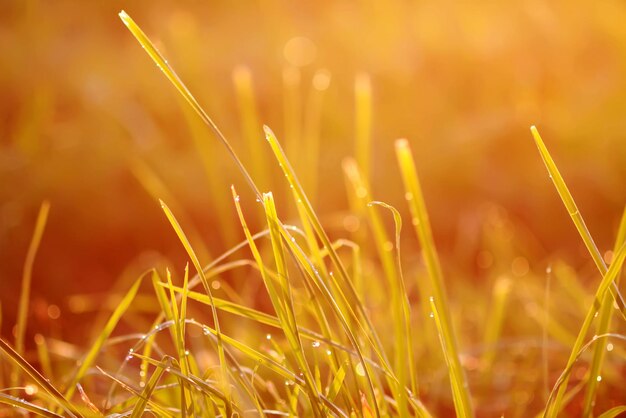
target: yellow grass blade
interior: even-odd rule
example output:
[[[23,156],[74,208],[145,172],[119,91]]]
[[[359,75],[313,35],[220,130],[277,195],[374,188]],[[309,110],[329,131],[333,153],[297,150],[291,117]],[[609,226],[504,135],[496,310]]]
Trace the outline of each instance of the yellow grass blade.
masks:
[[[599,271],[602,276],[606,274],[607,268],[602,256],[595,243],[574,200],[561,175],[546,147],[536,127],[532,126],[530,129],[544,163],[557,190],[584,243]],[[623,317],[626,319],[626,303],[614,282],[609,288],[618,306]]]
[[[596,291],[594,300],[587,313],[578,335],[576,341],[572,347],[570,356],[567,363],[565,370],[571,369],[583,345],[592,323],[601,305],[605,292],[610,289],[621,269],[626,258],[626,243],[624,243],[618,252],[615,254],[614,259]],[[551,418],[557,417],[563,406],[563,397],[567,388],[569,377],[569,373],[561,378],[557,383],[552,392],[544,413],[544,416]]]
[[[249,184],[258,198],[262,196],[254,182],[235,152],[231,145],[213,121],[208,115],[165,59],[150,40],[141,29],[125,11],[120,11],[119,16],[122,21],[159,68],[194,110],[198,114],[205,124],[211,128],[217,138],[222,142]]]
[[[356,76],[354,87],[355,99],[355,154],[358,167],[362,170],[363,177],[367,183],[371,178],[370,162],[371,158],[371,151],[372,109],[372,94],[371,83],[369,75],[364,72]]]
[[[68,385],[65,395],[66,398],[71,398],[76,389],[76,384],[83,378],[90,367],[92,367],[97,357],[105,342],[109,337],[118,323],[120,319],[130,306],[133,301],[143,279],[147,273],[139,277],[113,312],[105,326],[100,333],[88,352],[82,360],[78,369]]]
[[[19,398],[14,397],[6,394],[0,393],[0,403],[6,404],[15,408],[20,408],[30,412],[38,416],[49,417],[63,417],[51,411]]]
[[[171,362],[167,359],[163,359],[164,367],[157,367],[146,384],[142,393],[134,407],[130,418],[140,418],[143,414],[145,409],[148,404],[148,400],[151,398],[152,394],[163,374],[166,367],[171,367]]]
[[[230,397],[230,387],[227,382],[229,374],[227,365],[224,354],[224,348],[221,339],[221,332],[217,312],[213,302],[213,297],[209,283],[204,272],[203,268],[185,234],[174,215],[163,201],[161,201],[161,206],[169,221],[176,233],[198,273],[204,288],[211,301],[211,310],[217,334],[217,346],[218,356],[222,373],[221,378],[224,392]],[[230,401],[226,406],[229,411],[230,405]]]
[[[24,339],[29,306],[31,284],[33,267],[35,259],[44,231],[50,207],[49,201],[44,201],[41,206],[38,215],[35,228],[28,250],[24,265],[20,298],[17,318],[16,331],[16,336],[15,349],[20,355],[24,355]],[[16,379],[18,377],[16,372]]]
[[[262,132],[257,109],[255,104],[254,91],[251,72],[247,67],[239,66],[233,72],[233,78],[237,99],[241,122],[241,129],[248,153],[252,176],[261,187],[269,187],[269,171],[267,165],[267,159],[265,155],[265,149],[261,148],[262,142],[258,140],[262,137]]]
[[[56,403],[71,416],[79,417],[83,416],[80,413],[72,403],[68,401],[69,396],[67,397],[61,393],[43,376],[7,343],[2,339],[0,339],[0,351],[4,353],[9,359],[11,362],[22,370],[53,398]]]
[[[589,378],[585,394],[583,410],[583,417],[592,416],[597,389],[599,384],[598,378],[601,374],[604,358],[606,351],[606,338],[601,338],[594,347],[592,360],[589,372]],[[599,312],[599,319],[596,331],[596,335],[602,335],[608,333],[611,325],[611,321],[614,309],[613,304],[613,299],[610,293],[606,293],[602,301],[602,305]],[[626,234],[626,209],[625,207],[620,224],[614,248],[614,253],[618,251],[619,247],[625,242]],[[619,283],[619,275],[615,281]]]
[[[414,162],[407,139],[400,139],[395,142],[396,153],[406,192],[405,196],[412,216],[412,221],[422,249],[422,253],[430,281],[434,297],[430,300],[438,315],[439,331],[448,361],[452,379],[454,373],[454,378],[451,382],[455,399],[456,412],[458,416],[473,417],[473,411],[466,377],[460,361],[456,336],[450,316],[444,282],[439,260],[433,238],[425,203]]]

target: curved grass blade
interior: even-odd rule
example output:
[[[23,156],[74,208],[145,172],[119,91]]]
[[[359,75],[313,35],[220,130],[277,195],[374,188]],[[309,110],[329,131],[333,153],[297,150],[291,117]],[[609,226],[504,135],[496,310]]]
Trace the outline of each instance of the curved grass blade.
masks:
[[[44,377],[31,365],[21,356],[7,343],[2,339],[0,339],[0,350],[5,353],[10,360],[27,374],[57,402],[64,410],[72,416],[78,417],[82,416],[72,403],[68,401],[66,397],[60,392]]]

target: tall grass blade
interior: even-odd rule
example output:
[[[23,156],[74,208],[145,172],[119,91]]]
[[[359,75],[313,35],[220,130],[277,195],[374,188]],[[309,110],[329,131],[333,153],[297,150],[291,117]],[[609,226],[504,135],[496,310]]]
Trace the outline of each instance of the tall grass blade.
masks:
[[[546,167],[559,195],[572,219],[584,243],[599,271],[602,276],[606,274],[607,268],[603,258],[592,237],[576,204],[565,182],[544,143],[536,127],[531,125],[531,132]],[[609,288],[623,317],[626,319],[626,303],[614,282]]]
[[[38,215],[35,228],[28,250],[24,265],[21,290],[18,312],[16,327],[16,336],[15,349],[20,355],[24,355],[24,342],[28,312],[32,279],[33,266],[35,259],[43,234],[47,220],[50,207],[49,201],[44,201],[41,206]],[[14,378],[19,379],[17,372]]]
[[[372,116],[372,93],[370,77],[367,73],[362,73],[357,75],[354,86],[355,102],[355,154],[358,167],[362,170],[363,177],[367,183],[371,180],[371,167]]]
[[[456,337],[450,315],[442,272],[434,241],[422,191],[412,155],[407,139],[400,139],[395,142],[396,153],[406,192],[405,197],[408,203],[412,218],[412,222],[420,243],[425,264],[434,296],[431,303],[436,309],[439,320],[442,343],[446,350],[445,355],[448,360],[452,379],[451,384],[454,390],[456,412],[458,416],[470,417],[474,415],[466,377],[462,367],[457,346]]]
[[[0,339],[0,350],[17,366],[29,376],[54,399],[57,404],[71,416],[76,417],[82,417],[81,413],[76,408],[64,395],[60,392],[43,376],[8,344],[2,339]]]
[[[117,307],[112,314],[105,326],[100,333],[88,352],[82,360],[78,369],[68,385],[65,395],[66,398],[71,398],[76,389],[76,385],[85,375],[88,370],[94,363],[105,342],[109,337],[118,323],[122,316],[130,306],[134,299],[142,282],[143,278],[147,273],[139,277],[130,289],[119,303]]]
[[[30,412],[38,416],[48,417],[50,418],[63,417],[49,410],[29,402],[22,399],[11,396],[6,394],[0,393],[0,403],[6,404],[11,406],[15,408],[20,408]]]
[[[583,417],[592,416],[597,390],[599,383],[598,379],[601,375],[605,354],[606,338],[603,338],[594,346],[592,362],[589,370],[589,378],[585,394],[583,409]],[[600,310],[598,323],[596,331],[596,335],[602,335],[609,332],[614,308],[613,299],[610,293],[604,295]],[[625,207],[621,220],[614,248],[614,254],[618,251],[619,247],[625,242],[626,234],[626,209]],[[614,283],[619,283],[619,275]]]

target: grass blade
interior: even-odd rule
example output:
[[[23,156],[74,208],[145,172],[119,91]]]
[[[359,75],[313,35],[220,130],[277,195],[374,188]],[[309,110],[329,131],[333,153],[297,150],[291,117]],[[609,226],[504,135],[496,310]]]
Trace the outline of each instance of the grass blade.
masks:
[[[118,305],[86,355],[82,361],[78,369],[68,385],[65,395],[66,398],[71,398],[76,389],[76,385],[85,375],[87,371],[94,363],[105,342],[111,334],[122,316],[130,306],[133,301],[141,283],[146,274],[151,273],[151,270],[139,277]]]
[[[570,370],[577,358],[578,354],[583,346],[585,338],[598,311],[601,307],[601,303],[605,293],[610,288],[620,271],[626,258],[626,242],[615,255],[612,263],[596,291],[594,300],[587,313],[576,340],[572,348],[565,370]],[[569,373],[557,382],[548,401],[544,415],[550,418],[556,417],[559,413],[563,406],[563,397],[566,390],[569,379]]]
[[[565,182],[547,149],[536,127],[531,125],[531,132],[535,141],[541,156],[558,193],[575,225],[584,243],[599,271],[602,276],[606,276],[607,268],[602,256],[595,243],[573,198]],[[616,285],[614,283],[609,287],[615,301],[618,306],[623,317],[626,319],[626,304]]]
[[[72,403],[68,401],[66,397],[62,394],[44,377],[9,345],[2,339],[0,339],[0,349],[11,361],[28,375],[42,388],[68,413],[72,416],[78,417],[82,416]]]
[[[151,41],[129,15],[124,11],[120,11],[119,16],[122,21],[159,68],[189,104],[227,149],[231,156],[258,198],[261,198],[261,194],[256,185],[235,152],[231,145],[213,121],[200,105],[166,60],[157,49]]]
[[[24,342],[27,318],[28,314],[33,267],[35,259],[45,228],[50,207],[49,201],[44,201],[41,206],[38,215],[35,228],[28,250],[24,265],[21,290],[16,327],[16,336],[15,349],[20,355],[24,355]],[[19,379],[19,373],[16,373],[14,378]],[[13,382],[14,387],[17,382]]]
[[[466,377],[461,364],[454,330],[450,315],[441,267],[434,242],[425,203],[414,162],[407,139],[398,139],[395,144],[397,157],[403,179],[406,192],[405,196],[412,216],[412,221],[421,246],[424,260],[434,296],[431,300],[439,318],[440,334],[443,339],[442,344],[446,348],[444,353],[450,363],[451,379],[451,384],[454,390],[456,412],[458,416],[469,417],[473,416],[473,412]]]
[[[589,378],[585,394],[583,410],[583,417],[592,416],[597,389],[599,382],[598,377],[601,376],[601,372],[605,355],[606,338],[602,338],[594,347],[592,360],[589,372]],[[611,325],[611,321],[613,313],[613,299],[610,293],[607,293],[603,299],[599,315],[599,319],[596,331],[596,335],[602,335],[608,333]],[[614,248],[614,253],[618,251],[619,247],[625,242],[626,230],[626,207],[625,209],[620,224]],[[619,282],[619,275],[615,282]]]
[[[17,408],[21,408],[30,412],[38,416],[48,417],[53,418],[62,416],[55,413],[46,409],[26,401],[25,400],[1,393],[0,394],[0,402],[11,406]]]
[[[212,292],[203,268],[185,234],[174,215],[163,201],[161,201],[161,206],[174,230],[179,238],[198,273],[204,288],[211,301],[211,310],[217,335],[217,346],[218,356],[222,373],[221,379],[224,392],[230,398],[230,387],[227,382],[228,376],[228,366],[225,359],[224,353],[224,349],[221,338],[221,333],[218,315],[214,304]],[[226,402],[226,407],[229,412],[230,402]]]

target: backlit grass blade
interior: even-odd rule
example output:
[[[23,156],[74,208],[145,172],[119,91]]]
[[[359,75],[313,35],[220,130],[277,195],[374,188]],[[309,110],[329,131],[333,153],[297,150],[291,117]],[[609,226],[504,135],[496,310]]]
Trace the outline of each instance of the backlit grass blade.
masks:
[[[454,395],[457,416],[473,417],[473,411],[466,377],[461,365],[456,337],[450,315],[442,272],[434,241],[423,195],[412,154],[407,139],[400,139],[395,142],[396,153],[406,192],[405,197],[408,203],[412,218],[412,222],[420,243],[425,264],[434,296],[431,302],[436,309],[439,320],[442,343],[446,351],[445,355],[449,362],[450,371],[454,373],[453,389],[457,391]]]
[[[228,371],[228,366],[225,359],[224,352],[224,348],[221,339],[221,333],[218,315],[216,309],[212,300],[213,296],[203,268],[185,234],[174,215],[163,201],[161,201],[161,206],[169,221],[176,233],[198,273],[204,288],[211,301],[211,310],[217,335],[217,346],[218,356],[222,372],[222,382],[224,392],[229,396]],[[225,405],[228,411],[230,407],[230,401]]]
[[[265,153],[265,149],[261,148],[262,142],[258,140],[262,134],[257,108],[255,102],[254,91],[251,72],[249,68],[241,66],[235,69],[232,74],[241,121],[241,129],[248,153],[252,176],[261,187],[269,187],[267,160]]]
[[[15,408],[20,408],[30,412],[38,416],[48,417],[53,418],[62,416],[55,413],[51,411],[19,398],[14,397],[6,394],[0,393],[0,403],[6,404],[11,406]]]
[[[396,208],[384,202],[373,201],[368,203],[368,207],[376,206],[380,206],[390,211],[393,215],[395,227],[395,259],[397,275],[396,282],[391,285],[396,288],[392,293],[394,298],[393,303],[397,304],[394,321],[399,323],[394,325],[398,334],[396,335],[397,369],[396,375],[399,381],[398,406],[401,416],[403,408],[402,403],[407,401],[407,388],[410,388],[413,396],[418,396],[418,391],[415,361],[413,357],[414,353],[413,347],[411,327],[411,312],[409,299],[402,270],[401,255],[401,251],[400,247],[401,241],[402,220],[400,214]]]
[[[170,189],[154,170],[144,161],[139,158],[129,158],[129,164],[132,172],[136,179],[151,197],[156,200],[160,199],[168,202],[171,207],[179,214],[179,218],[185,223],[192,226],[187,228],[189,236],[199,257],[208,259],[211,255],[209,250],[203,243],[202,236],[190,220],[190,218],[177,198],[173,194]]]
[[[484,373],[486,377],[490,377],[496,353],[496,344],[501,334],[505,315],[505,311],[508,303],[508,299],[512,285],[511,280],[507,277],[501,277],[496,280],[492,294],[492,305],[486,320],[483,343],[486,348],[481,359],[481,362],[484,368]]]
[[[66,398],[71,398],[76,389],[76,385],[85,375],[88,369],[92,367],[97,357],[105,342],[109,337],[118,323],[120,319],[130,306],[133,301],[141,283],[146,274],[151,273],[151,270],[138,278],[118,305],[86,355],[82,360],[78,369],[68,385],[65,395]]]
[[[123,381],[119,378],[105,371],[101,367],[96,366],[97,370],[104,376],[115,382],[118,385],[135,397],[137,398],[141,397],[141,393]],[[148,398],[147,402],[150,406],[158,415],[156,416],[172,418],[176,416],[170,412],[170,409],[160,405]]]
[[[357,163],[362,172],[366,182],[371,180],[370,164],[371,156],[371,136],[372,114],[372,94],[371,83],[369,75],[365,73],[357,74],[354,85],[355,103],[355,154]]]
[[[547,149],[536,127],[531,125],[531,132],[535,141],[541,156],[560,197],[564,204],[593,260],[602,276],[606,274],[607,268],[602,256],[593,239],[576,204],[557,167]],[[623,317],[626,319],[626,303],[614,282],[609,288]]]
[[[270,296],[274,302],[282,305],[282,310],[276,306],[278,316],[281,320],[283,330],[288,341],[293,354],[304,378],[312,409],[315,416],[321,416],[322,410],[318,404],[320,395],[317,391],[311,371],[305,357],[296,321],[287,269],[285,253],[282,241],[282,237],[278,225],[278,217],[274,203],[272,194],[268,193],[264,195],[264,203],[276,267],[278,275],[278,288],[271,286],[267,290],[275,294]]]
[[[584,400],[583,413],[583,417],[592,416],[597,389],[599,382],[598,377],[601,376],[601,372],[606,351],[606,338],[602,338],[594,347],[593,352],[593,356],[589,372],[589,377]],[[611,325],[611,321],[614,308],[613,299],[610,293],[604,295],[600,310],[598,323],[596,331],[596,335],[602,335],[608,333]],[[626,209],[625,207],[620,224],[614,248],[614,254],[618,251],[619,247],[625,242],[626,232]],[[619,274],[615,282],[619,284]]]
[[[73,404],[60,392],[43,376],[8,344],[2,339],[0,339],[0,349],[9,359],[9,360],[23,371],[29,376],[54,399],[57,404],[71,416],[78,417],[82,416]]]
[[[303,180],[304,186],[311,201],[316,203],[318,194],[319,166],[318,162],[320,154],[320,129],[322,113],[322,107],[325,93],[330,84],[331,76],[328,70],[322,69],[315,72],[311,83],[304,110],[303,143],[303,147],[302,151],[305,156],[303,162],[302,173],[306,175]]]
[[[49,201],[44,201],[41,206],[38,215],[34,232],[28,250],[24,265],[21,290],[16,327],[16,336],[15,349],[20,355],[24,355],[24,339],[28,314],[33,267],[35,259],[44,231],[50,207]],[[15,373],[16,379],[19,379],[19,373]],[[13,386],[18,382],[14,382]]]
[[[611,409],[601,414],[598,418],[614,418],[620,416],[622,416],[622,414],[626,413],[626,405],[621,405],[623,406],[618,406]]]
[[[616,252],[613,260],[607,272],[603,277],[599,286],[596,291],[593,303],[590,307],[587,313],[578,335],[576,341],[572,347],[570,356],[567,363],[565,370],[570,370],[577,358],[578,354],[581,350],[592,323],[601,305],[605,292],[610,289],[621,269],[626,257],[626,243],[624,243],[618,252]],[[563,406],[563,396],[567,388],[569,377],[569,373],[559,381],[553,390],[545,410],[544,416],[551,418],[557,417]]]
[[[437,330],[439,335],[443,353],[448,368],[450,384],[457,417],[461,417],[463,418],[472,416],[472,412],[466,409],[464,404],[465,400],[463,399],[466,389],[464,386],[465,383],[464,372],[455,364],[454,357],[456,353],[448,347],[443,324],[434,298],[430,296],[430,305],[432,312],[432,316],[435,321]]]
[[[359,299],[354,288],[344,265],[332,244],[328,236],[314,210],[282,148],[273,132],[268,126],[264,126],[266,138],[288,182],[296,197],[300,202],[315,232],[321,241],[324,249],[328,252],[329,257],[336,272],[335,277],[343,287],[348,294],[341,296],[350,302],[347,307],[352,313],[352,305],[360,315],[364,324],[355,316],[358,323],[367,330],[365,333],[371,340],[374,348],[380,356],[384,356],[384,351],[373,326],[365,311],[363,304]],[[340,304],[346,302],[339,300]],[[288,235],[288,231],[283,231]]]
[[[149,380],[145,385],[144,389],[133,409],[132,413],[130,417],[133,418],[140,418],[143,414],[146,407],[149,399],[150,399],[155,388],[162,376],[166,367],[170,367],[171,363],[167,357],[163,359],[164,367],[157,367],[151,376]]]
[[[261,198],[261,194],[256,185],[235,152],[231,145],[213,121],[208,115],[165,59],[150,40],[141,29],[125,11],[120,11],[119,17],[159,68],[200,117],[204,123],[208,125],[217,137],[227,149],[231,156],[258,198]]]

